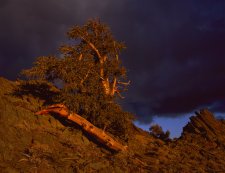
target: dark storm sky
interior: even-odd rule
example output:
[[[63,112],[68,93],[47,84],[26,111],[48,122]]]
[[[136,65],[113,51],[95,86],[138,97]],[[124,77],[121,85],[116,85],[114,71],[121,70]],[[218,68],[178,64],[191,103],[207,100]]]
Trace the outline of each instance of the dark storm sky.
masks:
[[[171,1],[155,0],[39,0],[0,0],[0,75],[14,80],[21,69],[31,67],[32,63],[37,56],[55,54],[58,46],[65,40],[65,32],[72,25],[85,23],[88,18],[98,17],[110,26],[114,34],[117,39],[125,42],[128,48],[122,55],[123,61],[129,71],[129,77],[132,83],[126,97],[126,107],[130,110],[134,111],[142,121],[150,121],[153,115],[164,116],[174,116],[195,110],[201,107],[208,107],[217,112],[225,112],[225,0],[175,0]]]

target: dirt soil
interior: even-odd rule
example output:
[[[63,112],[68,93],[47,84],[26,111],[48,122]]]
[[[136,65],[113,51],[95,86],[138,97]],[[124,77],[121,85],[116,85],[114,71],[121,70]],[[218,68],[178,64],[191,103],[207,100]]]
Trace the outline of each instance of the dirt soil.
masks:
[[[39,173],[57,173],[104,172],[121,173],[132,172],[136,173],[141,172],[157,172],[164,173],[183,172],[181,173],[200,172],[225,172],[225,124],[224,120],[216,120],[211,112],[206,110],[202,110],[191,117],[190,122],[185,126],[181,138],[168,141],[163,141],[136,127],[133,134],[126,143],[129,148],[127,152],[113,153],[94,141],[91,137],[74,124],[63,119],[48,115],[36,116],[35,112],[41,109],[46,103],[44,99],[28,92],[16,94],[19,83],[10,81],[0,77],[0,172],[3,173],[30,173],[36,172]],[[40,93],[46,95],[50,93]],[[33,92],[35,93],[35,87]]]

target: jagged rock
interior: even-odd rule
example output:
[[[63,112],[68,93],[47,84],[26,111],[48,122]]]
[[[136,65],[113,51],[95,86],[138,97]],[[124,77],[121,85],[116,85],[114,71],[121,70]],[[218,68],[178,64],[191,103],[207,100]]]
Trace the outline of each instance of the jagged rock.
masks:
[[[184,135],[188,133],[195,134],[197,134],[212,141],[218,141],[218,139],[221,143],[225,141],[224,135],[225,133],[225,127],[222,121],[218,121],[210,111],[206,109],[204,109],[197,112],[196,111],[196,116],[189,117],[191,121],[183,128],[183,134],[181,135]]]

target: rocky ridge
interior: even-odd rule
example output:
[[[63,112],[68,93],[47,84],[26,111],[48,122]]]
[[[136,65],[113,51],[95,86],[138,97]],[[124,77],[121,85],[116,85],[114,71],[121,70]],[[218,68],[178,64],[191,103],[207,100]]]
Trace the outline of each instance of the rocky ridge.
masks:
[[[45,105],[45,100],[32,93],[26,92],[21,94],[16,93],[19,83],[0,78],[0,168],[1,172],[41,172],[54,172],[112,172],[118,173],[121,172],[174,172],[225,172],[225,124],[223,120],[216,120],[213,114],[207,110],[202,110],[198,112],[190,118],[190,122],[183,128],[183,132],[180,138],[169,141],[163,141],[138,128],[134,128],[134,135],[126,142],[129,148],[128,152],[113,153],[98,144],[86,134],[78,127],[64,120],[50,115],[38,116],[33,113],[39,110]]]
[[[224,138],[225,130],[224,125],[225,125],[223,120],[216,120],[213,114],[206,109],[204,109],[197,112],[196,111],[196,116],[193,116],[189,119],[191,120],[183,129],[183,136],[184,136],[188,133],[195,134],[207,139],[207,140],[216,142],[217,140],[219,144],[225,143],[225,136]]]

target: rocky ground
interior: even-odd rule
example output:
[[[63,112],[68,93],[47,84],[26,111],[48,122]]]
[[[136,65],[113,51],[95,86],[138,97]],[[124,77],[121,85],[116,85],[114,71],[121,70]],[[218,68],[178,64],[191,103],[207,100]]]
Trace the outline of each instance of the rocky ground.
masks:
[[[168,141],[164,141],[156,138],[138,128],[134,128],[134,133],[127,142],[129,150],[127,152],[113,153],[105,148],[98,144],[74,124],[50,115],[40,116],[33,114],[39,110],[46,103],[44,99],[28,92],[17,93],[18,83],[9,81],[0,77],[0,172],[7,173],[27,172],[54,173],[61,172],[65,173],[80,172],[113,172],[117,173],[132,172],[172,172],[213,172],[225,172],[225,122],[214,118],[213,114],[206,110],[202,110],[191,117],[190,122],[185,126],[181,138]],[[48,93],[38,93],[46,96]]]

